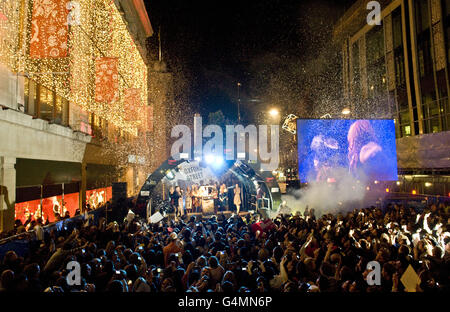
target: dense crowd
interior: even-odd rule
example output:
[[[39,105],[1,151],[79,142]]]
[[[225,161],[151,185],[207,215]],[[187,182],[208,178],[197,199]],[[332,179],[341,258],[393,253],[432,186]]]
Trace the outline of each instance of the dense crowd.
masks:
[[[165,219],[157,224],[149,224],[137,217],[129,216],[122,222],[112,222],[107,225],[103,218],[95,225],[88,225],[80,221],[73,231],[52,231],[43,235],[42,239],[31,242],[29,255],[23,259],[13,251],[6,252],[0,267],[1,291],[72,292],[268,292],[405,292],[405,288],[400,278],[410,264],[421,280],[415,290],[422,292],[449,291],[450,229],[448,207],[432,205],[420,212],[410,207],[392,205],[383,210],[372,207],[337,215],[327,214],[316,217],[312,209],[290,215],[280,214],[272,221],[270,226],[255,231],[254,223],[260,221],[257,214],[241,217],[234,215],[228,218],[221,214],[206,220],[193,216],[185,216],[177,221]],[[381,285],[368,285],[366,278],[372,269],[367,269],[367,263],[374,260],[379,262],[381,270]],[[72,267],[66,265],[72,261],[79,261],[81,277],[77,286],[72,283]]]

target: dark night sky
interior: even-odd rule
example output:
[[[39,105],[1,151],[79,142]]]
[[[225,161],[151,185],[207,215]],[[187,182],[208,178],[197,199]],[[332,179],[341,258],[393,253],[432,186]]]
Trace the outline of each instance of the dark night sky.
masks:
[[[154,38],[150,41],[156,41],[158,28],[161,25],[163,57],[176,80],[176,102],[189,103],[191,109],[205,114],[221,109],[230,120],[236,116],[237,81],[243,84],[241,91],[243,101],[256,97],[261,90],[252,89],[250,81],[262,73],[255,72],[253,64],[255,60],[265,55],[273,55],[279,58],[299,59],[299,63],[309,55],[323,48],[323,43],[330,40],[328,34],[334,22],[354,1],[350,0],[335,1],[325,0],[215,0],[145,0],[152,25],[155,31]]]

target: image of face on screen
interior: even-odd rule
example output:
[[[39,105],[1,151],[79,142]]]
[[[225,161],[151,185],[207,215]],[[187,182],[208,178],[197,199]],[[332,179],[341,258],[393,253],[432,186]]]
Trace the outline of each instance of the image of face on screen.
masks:
[[[347,137],[348,141],[348,162],[349,170],[356,178],[364,174],[370,179],[382,178],[382,177],[387,176],[386,169],[382,164],[387,163],[386,155],[382,147],[378,142],[378,139],[373,128],[368,120],[357,120],[350,126]]]
[[[333,176],[332,170],[338,166],[339,162],[339,144],[336,139],[319,134],[315,136],[312,140],[310,147],[312,152],[313,158],[313,167],[316,174],[315,181],[327,181],[334,179]]]
[[[301,180],[305,182],[319,181],[336,182],[345,176],[351,176],[358,179],[364,179],[385,181],[397,179],[395,140],[395,128],[392,120],[298,120],[298,140],[299,172]]]

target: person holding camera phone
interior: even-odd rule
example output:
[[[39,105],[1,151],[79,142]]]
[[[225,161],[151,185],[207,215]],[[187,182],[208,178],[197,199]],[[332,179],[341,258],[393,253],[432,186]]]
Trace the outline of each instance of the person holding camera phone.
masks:
[[[172,254],[181,253],[183,250],[181,244],[178,240],[178,235],[174,232],[172,232],[169,237],[169,244],[163,248],[164,262],[166,267],[168,264],[168,260],[170,255]]]

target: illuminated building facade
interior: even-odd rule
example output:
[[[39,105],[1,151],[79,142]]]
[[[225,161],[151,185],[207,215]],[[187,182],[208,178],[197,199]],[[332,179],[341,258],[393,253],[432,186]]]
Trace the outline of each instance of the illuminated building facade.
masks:
[[[450,0],[380,0],[381,10],[381,25],[368,25],[367,18],[369,12],[366,0],[357,0],[345,13],[334,27],[334,41],[342,46],[342,68],[344,100],[352,118],[394,118],[396,125],[397,149],[399,173],[399,180],[391,189],[401,191],[409,191],[414,190],[418,193],[448,195],[450,191],[449,185],[450,163],[450,122],[449,81],[450,47],[449,43],[450,29]]]
[[[0,4],[0,118],[0,184],[2,188],[0,194],[1,229],[8,230],[13,226],[14,219],[18,219],[29,213],[53,221],[55,216],[46,205],[61,214],[67,211],[72,215],[76,207],[82,211],[87,203],[94,206],[111,198],[111,183],[116,182],[127,182],[129,196],[134,195],[148,175],[149,150],[146,146],[152,112],[148,98],[148,53],[145,40],[154,34],[142,0],[79,0],[75,1],[49,0],[2,0]],[[58,18],[64,20],[58,25]]]

